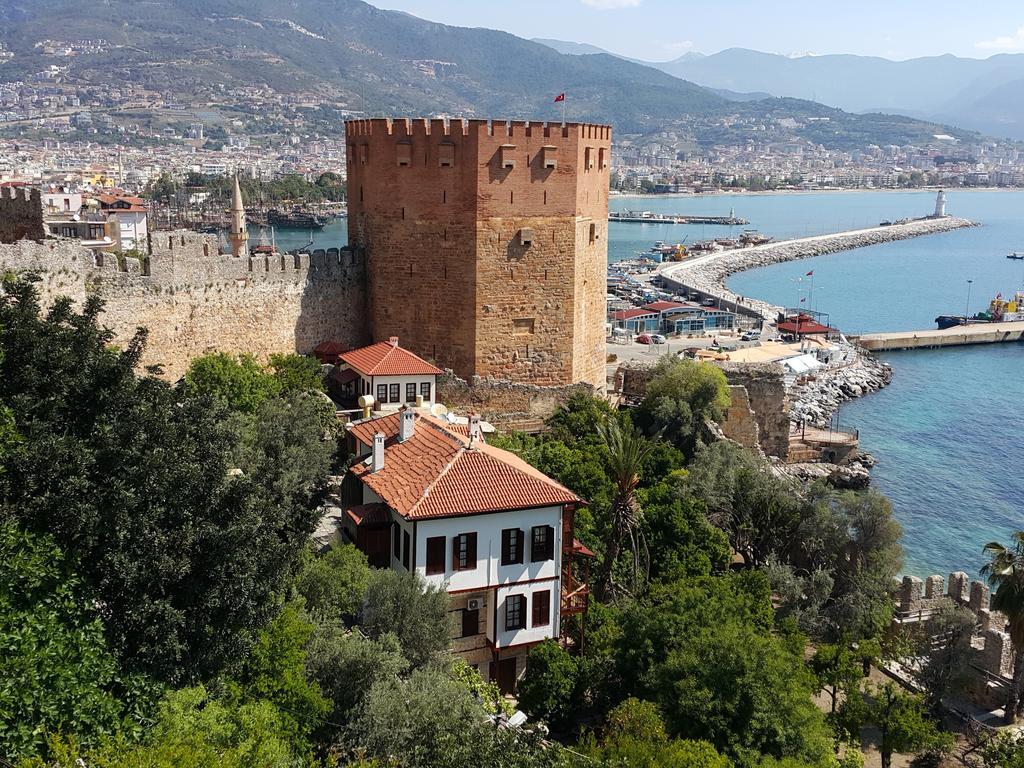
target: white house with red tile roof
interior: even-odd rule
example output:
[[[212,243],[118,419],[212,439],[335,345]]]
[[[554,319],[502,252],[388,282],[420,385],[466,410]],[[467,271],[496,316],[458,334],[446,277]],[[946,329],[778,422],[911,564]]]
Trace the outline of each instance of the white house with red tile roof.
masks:
[[[485,443],[478,417],[471,417],[468,430],[410,407],[395,413],[355,423],[349,430],[357,459],[349,474],[358,481],[358,491],[345,511],[344,526],[347,535],[367,554],[372,566],[419,572],[426,582],[444,587],[451,597],[453,647],[487,679],[495,679],[503,691],[510,692],[524,670],[528,648],[546,639],[560,637],[562,615],[586,610],[587,588],[573,576],[573,555],[590,554],[573,543],[574,511],[584,503],[578,496],[511,453]]]
[[[147,209],[143,198],[118,194],[95,194],[92,198],[109,221],[116,222],[115,237],[119,249],[123,251],[134,250],[144,250],[147,244],[148,230]]]
[[[374,410],[384,411],[396,409],[406,404],[413,405],[430,406],[436,402],[437,376],[443,373],[440,369],[400,346],[397,338],[392,336],[389,340],[341,353],[333,377],[340,383],[348,387],[353,396],[371,395],[374,399]]]

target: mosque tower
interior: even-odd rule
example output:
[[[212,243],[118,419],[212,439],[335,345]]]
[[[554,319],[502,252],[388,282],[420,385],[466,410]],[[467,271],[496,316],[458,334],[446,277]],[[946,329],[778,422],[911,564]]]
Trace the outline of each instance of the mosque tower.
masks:
[[[229,237],[232,255],[237,257],[247,255],[246,245],[248,240],[245,212],[237,174],[234,178],[233,199],[231,210],[231,220]]]

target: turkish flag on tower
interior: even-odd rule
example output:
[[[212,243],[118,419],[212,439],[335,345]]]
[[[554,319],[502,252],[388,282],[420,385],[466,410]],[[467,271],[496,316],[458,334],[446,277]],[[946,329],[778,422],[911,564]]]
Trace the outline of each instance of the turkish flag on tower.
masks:
[[[806,272],[806,276],[813,276],[813,270]]]
[[[554,100],[554,103],[563,102],[565,101],[565,93],[563,92],[556,96]]]

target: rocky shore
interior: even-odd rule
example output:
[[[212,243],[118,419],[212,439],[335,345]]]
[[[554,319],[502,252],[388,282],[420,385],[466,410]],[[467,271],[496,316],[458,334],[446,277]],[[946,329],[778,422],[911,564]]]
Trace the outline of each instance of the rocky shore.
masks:
[[[790,390],[790,418],[793,423],[803,422],[812,426],[827,428],[833,416],[845,402],[881,389],[888,385],[892,377],[892,368],[872,355],[847,344],[846,355],[847,363],[841,367],[822,370],[802,384],[796,384]]]
[[[957,217],[916,219],[906,223],[776,242],[760,246],[718,252],[686,261],[662,265],[658,273],[671,283],[721,300],[724,306],[732,305],[754,311],[773,322],[781,308],[760,300],[737,296],[726,287],[725,282],[730,275],[750,269],[878,244],[977,226],[977,222]]]

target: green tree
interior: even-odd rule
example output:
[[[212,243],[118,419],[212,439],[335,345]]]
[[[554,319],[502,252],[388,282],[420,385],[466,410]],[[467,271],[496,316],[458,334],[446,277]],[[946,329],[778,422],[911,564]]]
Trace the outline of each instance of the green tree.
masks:
[[[229,409],[252,414],[266,399],[276,396],[281,390],[281,381],[267,371],[250,355],[234,355],[218,352],[195,358],[191,363],[185,377],[185,386],[190,394],[210,397],[226,405]]]
[[[353,545],[339,544],[316,556],[309,549],[305,550],[301,563],[301,567],[294,583],[296,590],[304,599],[306,609],[318,623],[339,622],[345,619],[354,619],[360,611],[370,580],[370,569],[365,555]]]
[[[911,666],[914,678],[925,697],[925,704],[936,719],[942,715],[942,701],[945,696],[959,692],[967,682],[969,665],[973,651],[971,641],[977,619],[971,611],[961,606],[944,603],[921,628],[921,632],[916,639],[914,655],[917,663]]]
[[[1018,734],[1003,732],[988,741],[981,749],[982,763],[985,768],[1024,768],[1024,744],[1021,743]]]
[[[317,419],[294,401],[269,401],[242,426],[214,401],[192,397],[155,379],[134,375],[146,336],[140,334],[121,352],[109,348],[110,333],[97,324],[102,302],[91,298],[79,314],[62,298],[42,317],[36,291],[30,283],[8,280],[0,297],[0,401],[10,404],[21,439],[6,455],[6,472],[0,476],[0,501],[29,531],[51,534],[83,580],[89,598],[102,605],[107,640],[127,669],[145,671],[168,683],[207,678],[244,654],[260,628],[276,613],[276,601],[314,524],[331,454]]]
[[[628,590],[625,585],[616,582],[614,572],[627,541],[631,552],[632,568],[628,572],[631,587],[635,589],[647,575],[649,568],[649,554],[642,526],[643,516],[635,494],[644,463],[652,449],[652,444],[629,425],[622,427],[616,420],[608,419],[600,430],[608,452],[608,475],[612,482],[614,491],[598,593],[601,599]]]
[[[286,604],[272,621],[261,631],[243,667],[241,681],[245,699],[255,703],[266,701],[275,706],[280,712],[294,743],[303,743],[317,729],[331,709],[331,702],[324,697],[317,683],[308,679],[306,673],[307,655],[306,646],[315,629],[314,625],[303,618],[298,608],[292,604]]]
[[[0,714],[0,755],[13,759],[43,752],[47,734],[62,731],[76,734],[84,744],[95,744],[101,736],[111,736],[119,732],[126,707],[117,696],[122,687],[117,661],[107,648],[101,623],[82,598],[80,580],[69,571],[62,554],[49,537],[29,534],[19,529],[15,522],[0,515]]]
[[[647,386],[645,396],[637,412],[637,422],[648,434],[663,433],[666,439],[688,455],[693,455],[706,421],[720,421],[731,400],[727,382],[721,369],[711,364],[665,356],[659,361]]]
[[[1004,614],[1007,618],[1010,636],[1014,651],[1013,676],[1005,709],[1005,718],[1008,723],[1016,723],[1024,713],[1024,701],[1021,694],[1024,681],[1024,531],[1018,531],[1013,536],[1013,543],[1007,547],[998,542],[990,542],[983,548],[989,560],[982,569],[982,575],[986,577],[994,592],[991,599],[991,608]]]
[[[277,381],[280,391],[285,392],[297,393],[310,391],[321,392],[325,390],[321,365],[315,358],[294,354],[272,354],[269,358],[269,364],[273,377]]]
[[[554,640],[547,640],[532,648],[529,653],[526,671],[517,688],[518,702],[528,714],[545,720],[556,727],[564,727],[569,724],[577,704],[575,696],[577,687],[579,670],[576,660]]]
[[[443,588],[427,585],[417,572],[401,573],[390,570],[377,570],[372,573],[366,595],[360,627],[372,640],[390,634],[398,639],[403,654],[414,667],[420,667],[435,659],[450,647],[451,633],[451,621],[448,615],[448,594]]]
[[[879,749],[882,768],[891,768],[893,752],[918,752],[926,749],[939,751],[948,750],[952,745],[952,737],[938,731],[934,723],[928,719],[923,698],[900,690],[892,682],[865,695],[864,718],[879,729],[880,737]]]

